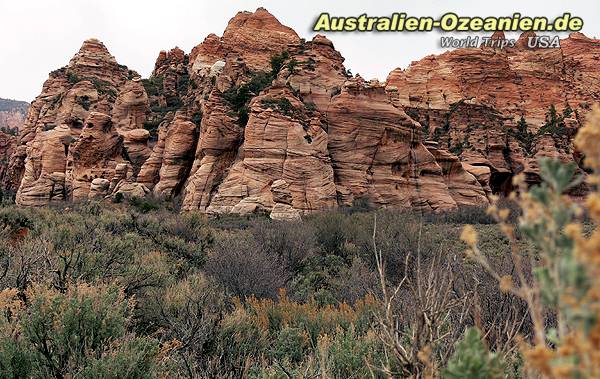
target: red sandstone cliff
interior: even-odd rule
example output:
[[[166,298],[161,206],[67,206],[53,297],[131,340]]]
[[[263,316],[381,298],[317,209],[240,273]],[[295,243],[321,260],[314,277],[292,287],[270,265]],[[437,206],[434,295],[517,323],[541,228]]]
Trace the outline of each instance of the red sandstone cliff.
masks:
[[[487,48],[459,49],[415,62],[406,70],[394,69],[385,83],[347,76],[343,58],[328,38],[319,35],[306,42],[262,8],[253,13],[240,11],[229,23],[222,37],[211,34],[188,55],[178,48],[159,54],[151,78],[143,80],[116,61],[98,40],[88,40],[67,66],[50,74],[41,94],[32,104],[10,161],[8,184],[16,188],[19,205],[42,205],[55,200],[82,200],[122,195],[143,196],[150,192],[167,197],[180,196],[184,210],[212,213],[234,213],[265,212],[278,219],[297,219],[303,213],[352,204],[365,198],[378,207],[414,207],[437,211],[464,205],[486,205],[491,192],[509,191],[511,176],[524,171],[532,184],[539,180],[536,159],[542,156],[555,156],[565,161],[580,162],[570,140],[591,103],[600,101],[600,42],[576,33],[563,41],[561,49],[527,49],[522,42],[509,51]]]

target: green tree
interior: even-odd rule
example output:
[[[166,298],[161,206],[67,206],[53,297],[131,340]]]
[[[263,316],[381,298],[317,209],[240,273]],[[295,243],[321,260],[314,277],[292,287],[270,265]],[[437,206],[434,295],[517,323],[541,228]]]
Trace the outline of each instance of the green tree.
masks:
[[[535,135],[529,131],[528,125],[524,117],[522,115],[517,124],[517,132],[515,133],[515,137],[523,149],[529,154],[531,153],[533,145],[533,141],[535,137]]]
[[[289,59],[289,54],[287,51],[283,51],[282,53],[272,56],[270,61],[271,67],[272,68],[271,75],[274,77],[276,77],[280,70],[281,70],[283,66],[285,61]]]

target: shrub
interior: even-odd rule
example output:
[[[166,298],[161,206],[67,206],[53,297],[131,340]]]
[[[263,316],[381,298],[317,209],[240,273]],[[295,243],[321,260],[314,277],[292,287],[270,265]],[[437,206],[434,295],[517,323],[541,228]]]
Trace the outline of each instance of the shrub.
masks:
[[[433,223],[442,223],[463,224],[467,223],[472,224],[496,224],[496,220],[488,214],[486,208],[481,206],[461,206],[456,209],[437,214],[429,212],[424,213],[424,216],[427,221]]]
[[[128,294],[139,294],[142,289],[161,284],[171,267],[168,255],[159,253],[159,245],[137,233],[130,217],[95,205],[77,207],[70,211],[47,209],[26,210],[33,221],[28,233],[23,233],[17,243],[11,239],[0,239],[0,251],[7,251],[8,266],[5,278],[6,285],[24,290],[34,281],[42,281],[50,283],[58,289],[63,290],[71,283],[78,280],[85,280],[90,283],[107,280],[117,280]],[[198,240],[203,239],[202,234],[197,233]]]
[[[512,133],[515,137],[521,146],[527,154],[531,154],[534,140],[535,138],[535,134],[530,132],[526,121],[522,115],[517,125],[517,131]]]
[[[290,117],[298,115],[298,111],[291,103],[287,98],[274,99],[270,98],[266,98],[261,101],[264,105],[273,107],[274,108],[283,114]]]
[[[351,212],[366,212],[374,210],[375,208],[373,201],[373,199],[369,196],[362,196],[354,199],[352,203],[352,207],[348,210]]]
[[[385,362],[383,347],[381,342],[377,336],[371,330],[362,335],[356,332],[352,325],[348,330],[341,330],[331,336],[327,335],[321,337],[318,342],[318,347],[322,352],[326,359],[323,371],[332,378],[346,378],[355,377],[359,378],[376,377],[385,377],[372,367],[380,365]]]
[[[345,248],[346,237],[345,218],[342,213],[334,212],[331,212],[322,214],[316,215],[309,221],[315,226],[317,242],[321,247],[324,254],[331,254],[343,257],[346,255]]]
[[[196,377],[213,369],[211,358],[216,343],[219,336],[220,322],[228,310],[227,300],[221,288],[201,274],[192,274],[185,279],[167,287],[164,293],[158,295],[152,305],[147,311],[157,316],[156,323],[160,326],[159,331],[163,341],[175,341],[172,356],[178,373]],[[215,377],[220,373],[214,372]]]
[[[289,58],[289,54],[285,51],[271,57],[271,72],[251,72],[249,81],[237,87],[232,87],[223,93],[223,97],[233,110],[237,116],[239,125],[245,127],[249,118],[249,114],[248,105],[251,99],[271,84],[283,66],[284,62]]]
[[[161,76],[152,76],[151,78],[147,79],[142,79],[142,83],[145,89],[148,96],[158,96],[163,93],[163,77]]]
[[[10,200],[12,200],[10,195],[9,192],[2,188],[0,188],[0,207],[4,206],[11,203],[12,201]],[[6,161],[2,161],[0,164],[4,164],[8,163]]]
[[[290,73],[290,74],[294,74],[298,71],[297,70],[296,68],[299,63],[295,58],[291,58],[287,65],[287,68]]]
[[[156,140],[158,137],[158,129],[160,125],[164,119],[161,118],[157,119],[148,120],[142,124],[144,129],[149,131],[152,140]]]
[[[123,193],[121,192],[117,192],[113,198],[113,202],[116,203],[122,203],[125,197]]]
[[[161,200],[150,198],[146,198],[132,197],[129,202],[134,208],[143,213],[149,213],[147,212],[158,210],[160,207]]]
[[[80,378],[93,379],[97,378],[116,379],[120,378],[143,379],[147,379],[163,377],[162,370],[156,363],[156,358],[159,352],[156,341],[147,337],[133,338],[129,337],[118,343],[111,349],[103,353],[100,358],[92,357],[88,364],[82,368],[79,374]]]
[[[53,377],[58,378],[69,377],[83,371],[85,377],[97,377],[103,373],[121,374],[128,373],[128,377],[137,378],[147,378],[156,377],[158,345],[156,341],[145,338],[139,338],[127,333],[127,324],[129,323],[130,305],[119,288],[112,285],[102,285],[92,286],[83,283],[69,286],[64,293],[38,285],[31,287],[24,295],[26,302],[19,300],[17,290],[6,289],[0,294],[3,314],[0,320],[0,364],[7,370],[3,373],[12,373],[24,377]]]
[[[269,255],[278,257],[288,270],[293,273],[299,272],[305,263],[307,259],[315,254],[317,249],[317,242],[315,236],[315,231],[312,226],[300,223],[262,221],[258,220],[253,223],[250,230],[258,249]]]
[[[11,207],[7,207],[5,208],[0,208],[0,228],[5,229],[3,230],[9,229],[14,231],[23,228],[29,228],[33,227],[34,223],[30,216],[28,211],[23,209]]]
[[[276,335],[270,353],[274,358],[280,361],[287,361],[294,364],[300,363],[304,359],[309,347],[308,335],[300,328],[282,327]]]
[[[83,96],[79,98],[78,99],[78,104],[79,104],[87,111],[89,111],[90,107],[90,100],[88,96]]]
[[[67,79],[70,84],[75,84],[82,80],[76,75],[76,74],[69,71],[67,73]]]
[[[542,135],[548,133],[554,136],[559,136],[563,135],[567,132],[564,121],[565,115],[559,115],[554,104],[552,104],[546,114],[545,122],[543,126],[538,130],[537,135]]]
[[[191,118],[192,122],[197,126],[200,126],[202,119],[202,111],[199,110],[199,111],[194,112]]]
[[[288,286],[291,295],[295,299],[306,301],[312,299],[322,306],[329,305],[334,305],[339,303],[335,296],[337,279],[343,274],[346,263],[343,258],[333,255],[319,255],[308,258],[303,268],[290,282]]]
[[[18,129],[16,128],[11,128],[3,126],[3,127],[0,128],[0,132],[10,135],[15,136],[19,135],[18,134]]]
[[[357,257],[353,259],[352,264],[349,268],[342,268],[339,275],[332,280],[332,285],[335,299],[340,302],[345,302],[349,304],[353,304],[369,295],[379,294],[379,281],[375,272],[360,258]]]
[[[282,259],[278,255],[271,252],[262,250],[253,237],[247,233],[240,233],[234,234],[226,233],[218,237],[204,268],[206,272],[227,289],[231,295],[243,298],[254,296],[261,298],[275,298],[280,288],[284,288],[291,275]]]
[[[186,94],[187,94],[188,88],[190,84],[190,79],[189,74],[185,73],[185,74],[178,75],[177,80],[177,93],[182,96]]]
[[[499,358],[487,350],[481,338],[480,332],[474,328],[466,329],[463,339],[457,343],[454,355],[449,361],[442,377],[450,379],[476,378],[485,379],[491,379],[503,377],[504,375],[502,364]]]
[[[305,105],[306,109],[310,112],[314,112],[318,110],[317,105],[313,102],[306,102]]]
[[[291,301],[282,293],[277,301],[251,298],[245,303],[236,303],[234,311],[223,319],[219,356],[224,357],[222,364],[225,372],[231,372],[239,374],[244,366],[249,367],[253,377],[302,376],[302,373],[312,373],[321,372],[324,377],[364,377],[368,372],[367,363],[378,358],[377,352],[380,351],[377,338],[370,331],[375,303],[371,297],[358,302],[354,307],[345,305],[320,307],[315,302],[299,303]]]
[[[452,154],[459,155],[464,151],[464,144],[461,140],[454,145],[449,148],[449,150]]]
[[[253,97],[257,95],[265,88],[270,85],[274,77],[270,73],[258,72],[256,73],[251,73],[249,81],[237,87],[232,87],[223,93],[223,97],[229,104],[238,117],[238,123],[242,126],[246,126],[248,119],[248,110],[247,105]]]
[[[211,232],[204,223],[203,219],[196,214],[189,214],[177,216],[164,211],[158,215],[152,214],[145,214],[138,217],[132,222],[132,226],[137,233],[150,240],[157,250],[162,251],[173,259],[178,262],[178,271],[182,276],[190,271],[200,268],[205,261],[207,250],[213,243],[213,236]]]

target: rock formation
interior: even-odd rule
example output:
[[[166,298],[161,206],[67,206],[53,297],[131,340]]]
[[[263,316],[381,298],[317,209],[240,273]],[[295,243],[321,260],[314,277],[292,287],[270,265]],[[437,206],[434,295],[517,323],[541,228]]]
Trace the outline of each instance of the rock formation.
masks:
[[[145,185],[156,193],[161,195],[170,196],[180,192],[184,180],[188,175],[192,159],[194,154],[197,129],[195,124],[181,116],[177,116],[172,123],[165,127],[159,135],[159,139],[150,157],[145,163],[136,180]]]
[[[304,104],[293,95],[292,90],[283,85],[274,85],[251,101],[249,120],[244,130],[243,143],[236,160],[231,166],[219,185],[212,194],[210,204],[205,210],[209,213],[225,213],[237,210],[242,204],[246,209],[251,206],[253,210],[267,210],[272,208],[271,184],[277,180],[284,180],[288,183],[292,198],[291,205],[296,209],[303,211],[332,208],[336,205],[336,194],[333,171],[327,148],[327,134],[321,127],[322,118],[315,112],[307,110]],[[187,196],[183,203],[189,210],[194,206],[186,202]]]
[[[440,55],[432,55],[413,63],[406,70],[396,69],[387,78],[386,86],[395,105],[403,108],[417,120],[424,124],[427,133],[441,142],[464,162],[474,165],[486,166],[491,169],[491,184],[493,192],[505,192],[510,189],[510,178],[517,173],[524,172],[532,184],[539,182],[538,158],[551,155],[564,161],[577,161],[571,139],[592,103],[600,101],[600,42],[575,32],[562,41],[560,49],[528,48],[525,40],[534,33],[523,33],[514,48],[501,49],[487,48],[467,48],[452,50]]]
[[[270,67],[270,61],[272,56],[286,50],[288,45],[300,43],[300,39],[294,30],[282,24],[264,8],[258,8],[255,13],[247,12],[239,12],[235,17],[230,20],[222,38],[225,49],[232,54],[238,55],[246,64],[252,70],[264,70]]]
[[[307,42],[261,7],[255,12],[239,12],[229,23],[222,37],[211,34],[188,54],[178,48],[159,53],[151,78],[145,79],[118,63],[99,40],[87,40],[67,66],[51,73],[41,93],[32,104],[17,139],[0,135],[0,151],[10,158],[0,177],[4,186],[17,190],[18,205],[43,205],[52,201],[154,196],[181,199],[183,210],[212,214],[261,212],[276,220],[299,220],[305,213],[354,204],[364,200],[378,207],[416,208],[434,211],[488,204],[490,194],[509,192],[513,175],[523,172],[531,184],[539,182],[538,157],[550,156],[580,164],[581,158],[570,142],[592,102],[600,101],[600,42],[576,33],[561,42],[561,49],[528,49],[524,34],[514,48],[504,50],[488,47],[458,49],[420,60],[404,70],[392,70],[385,83],[350,76],[331,40],[319,34]]]
[[[134,167],[141,166],[149,154],[146,132],[141,130],[147,108],[147,96],[137,74],[118,63],[101,42],[94,38],[84,42],[80,50],[71,60],[67,66],[52,72],[43,87],[42,92],[31,105],[20,134],[18,144],[11,158],[9,169],[18,188],[16,200],[18,205],[43,205],[54,200],[87,200],[94,179],[111,177],[118,163],[125,161]]]
[[[582,33],[572,33],[568,38],[561,41],[561,48],[540,48],[530,49],[519,43],[513,48],[502,49],[480,48],[464,48],[452,50],[440,55],[431,55],[411,64],[406,70],[394,69],[387,78],[387,85],[399,89],[396,104],[406,107],[450,110],[452,104],[468,99],[480,104],[489,106],[506,115],[515,117],[515,123],[521,115],[532,125],[542,125],[549,108],[553,105],[562,110],[567,104],[573,109],[586,109],[594,102],[600,101],[598,89],[600,73],[597,68],[600,57],[600,46],[597,40],[585,37]]]
[[[289,189],[289,185],[284,179],[278,179],[271,184],[271,193],[274,205],[273,206],[270,215],[271,219],[279,221],[297,221],[301,220],[300,213],[293,206],[293,197]]]

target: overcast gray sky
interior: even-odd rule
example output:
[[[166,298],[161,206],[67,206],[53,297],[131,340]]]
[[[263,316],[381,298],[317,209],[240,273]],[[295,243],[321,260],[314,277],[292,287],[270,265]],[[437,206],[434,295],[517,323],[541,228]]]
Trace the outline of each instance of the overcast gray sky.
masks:
[[[50,71],[66,65],[86,38],[95,37],[101,39],[119,62],[128,66],[146,77],[150,74],[159,51],[178,46],[188,52],[210,33],[221,35],[229,20],[240,10],[253,10],[261,6],[266,8],[284,24],[293,28],[303,37],[310,39],[314,34],[311,30],[317,15],[324,11],[337,16],[357,16],[363,13],[373,16],[387,16],[394,12],[405,12],[409,15],[435,17],[450,11],[467,16],[508,16],[517,11],[524,15],[556,17],[567,11],[584,19],[583,33],[591,37],[600,37],[600,2],[596,0],[539,0],[527,1],[503,0],[490,2],[482,0],[456,0],[452,1],[432,0],[405,1],[401,0],[339,0],[301,0],[292,2],[279,0],[224,0],[216,1],[194,0],[152,0],[138,1],[116,0],[58,0],[54,1],[12,0],[0,0],[0,97],[31,101],[37,96]],[[375,77],[384,80],[389,72],[396,67],[407,67],[410,62],[441,51],[439,32],[373,33],[332,33],[328,36],[346,59],[346,67],[368,79]]]

